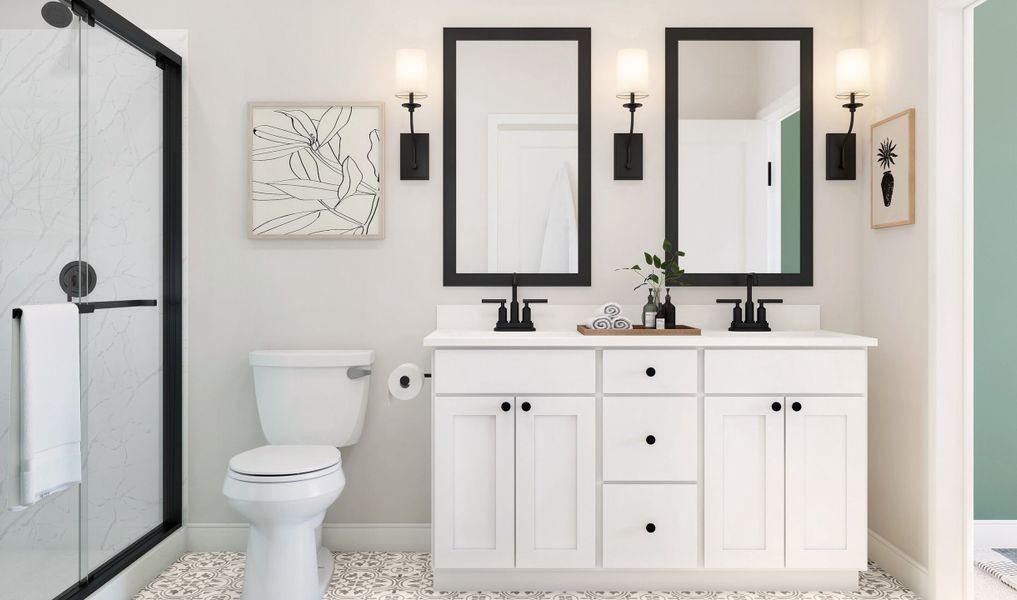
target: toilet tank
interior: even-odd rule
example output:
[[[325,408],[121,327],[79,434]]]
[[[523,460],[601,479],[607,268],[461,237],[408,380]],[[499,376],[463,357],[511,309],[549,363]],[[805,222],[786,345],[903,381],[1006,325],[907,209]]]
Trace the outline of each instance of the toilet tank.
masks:
[[[373,362],[374,354],[372,350],[264,350],[251,352],[249,358],[253,371],[256,401],[262,430],[269,444],[326,445],[342,447],[354,444],[359,440],[365,417],[371,374],[364,374]]]

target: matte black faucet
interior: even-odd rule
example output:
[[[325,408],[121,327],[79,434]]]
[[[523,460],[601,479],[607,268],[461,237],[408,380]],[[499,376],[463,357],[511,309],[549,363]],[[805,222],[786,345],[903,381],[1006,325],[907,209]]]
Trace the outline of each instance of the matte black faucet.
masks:
[[[530,304],[541,303],[547,303],[547,299],[523,299],[522,317],[520,317],[518,294],[517,274],[513,272],[512,281],[512,296],[508,311],[505,305],[507,299],[482,299],[482,303],[499,303],[498,318],[494,331],[535,331],[535,327],[532,321],[532,315]]]
[[[717,299],[716,303],[727,303],[734,304],[732,319],[729,331],[771,331],[766,315],[765,304],[776,303],[783,303],[782,299],[759,299],[757,312],[753,299],[752,289],[757,280],[756,273],[749,273],[746,277],[746,301],[744,313],[744,319],[740,299]]]

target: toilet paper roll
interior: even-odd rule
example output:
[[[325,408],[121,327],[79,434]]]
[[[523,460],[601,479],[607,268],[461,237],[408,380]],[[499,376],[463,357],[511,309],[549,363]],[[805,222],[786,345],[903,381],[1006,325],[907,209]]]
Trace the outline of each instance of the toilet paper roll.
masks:
[[[407,401],[416,398],[419,394],[423,385],[423,374],[421,370],[417,365],[410,363],[403,363],[393,370],[388,379],[389,400]]]

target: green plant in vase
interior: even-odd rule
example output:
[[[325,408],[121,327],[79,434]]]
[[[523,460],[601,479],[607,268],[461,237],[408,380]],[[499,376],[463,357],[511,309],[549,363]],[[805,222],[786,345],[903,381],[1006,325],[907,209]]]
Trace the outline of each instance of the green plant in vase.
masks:
[[[661,306],[661,294],[663,289],[670,285],[682,285],[681,279],[685,272],[679,265],[679,259],[685,256],[684,252],[675,248],[669,240],[665,239],[662,244],[662,256],[649,252],[644,252],[645,267],[639,264],[635,264],[630,267],[615,269],[622,271],[631,271],[641,278],[641,282],[632,289],[637,290],[647,287],[650,291],[657,309]]]

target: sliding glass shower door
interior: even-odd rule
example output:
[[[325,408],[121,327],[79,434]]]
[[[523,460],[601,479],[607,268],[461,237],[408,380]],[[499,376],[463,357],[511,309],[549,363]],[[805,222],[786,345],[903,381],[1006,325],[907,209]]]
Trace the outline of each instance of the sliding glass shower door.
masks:
[[[91,572],[162,522],[162,420],[163,224],[162,201],[162,71],[151,58],[104,29],[86,26],[81,33],[82,70],[81,259],[97,272],[95,288],[80,299],[86,302],[145,299],[158,301],[156,305],[99,310],[81,318],[82,361],[85,431],[85,464],[82,500],[84,570]]]
[[[78,259],[81,245],[80,151],[81,23],[75,19],[66,29],[50,28],[40,19],[35,23],[26,23],[23,29],[0,29],[0,310],[0,455],[4,459],[0,465],[0,583],[0,599],[48,600],[76,583],[81,577],[80,491],[76,486],[15,513],[8,510],[18,502],[11,483],[18,475],[18,464],[11,459],[12,430],[21,424],[12,421],[12,309],[18,305],[66,302],[66,295],[56,281],[61,267]]]
[[[71,8],[61,3],[14,0],[18,7],[0,28],[0,458],[0,600],[39,600],[82,598],[180,526],[180,276],[180,61],[176,55],[96,1],[80,0]],[[14,441],[21,422],[11,416],[19,381],[11,366],[17,347],[12,310],[22,305],[77,302],[80,314],[82,482],[14,513],[19,466]]]

